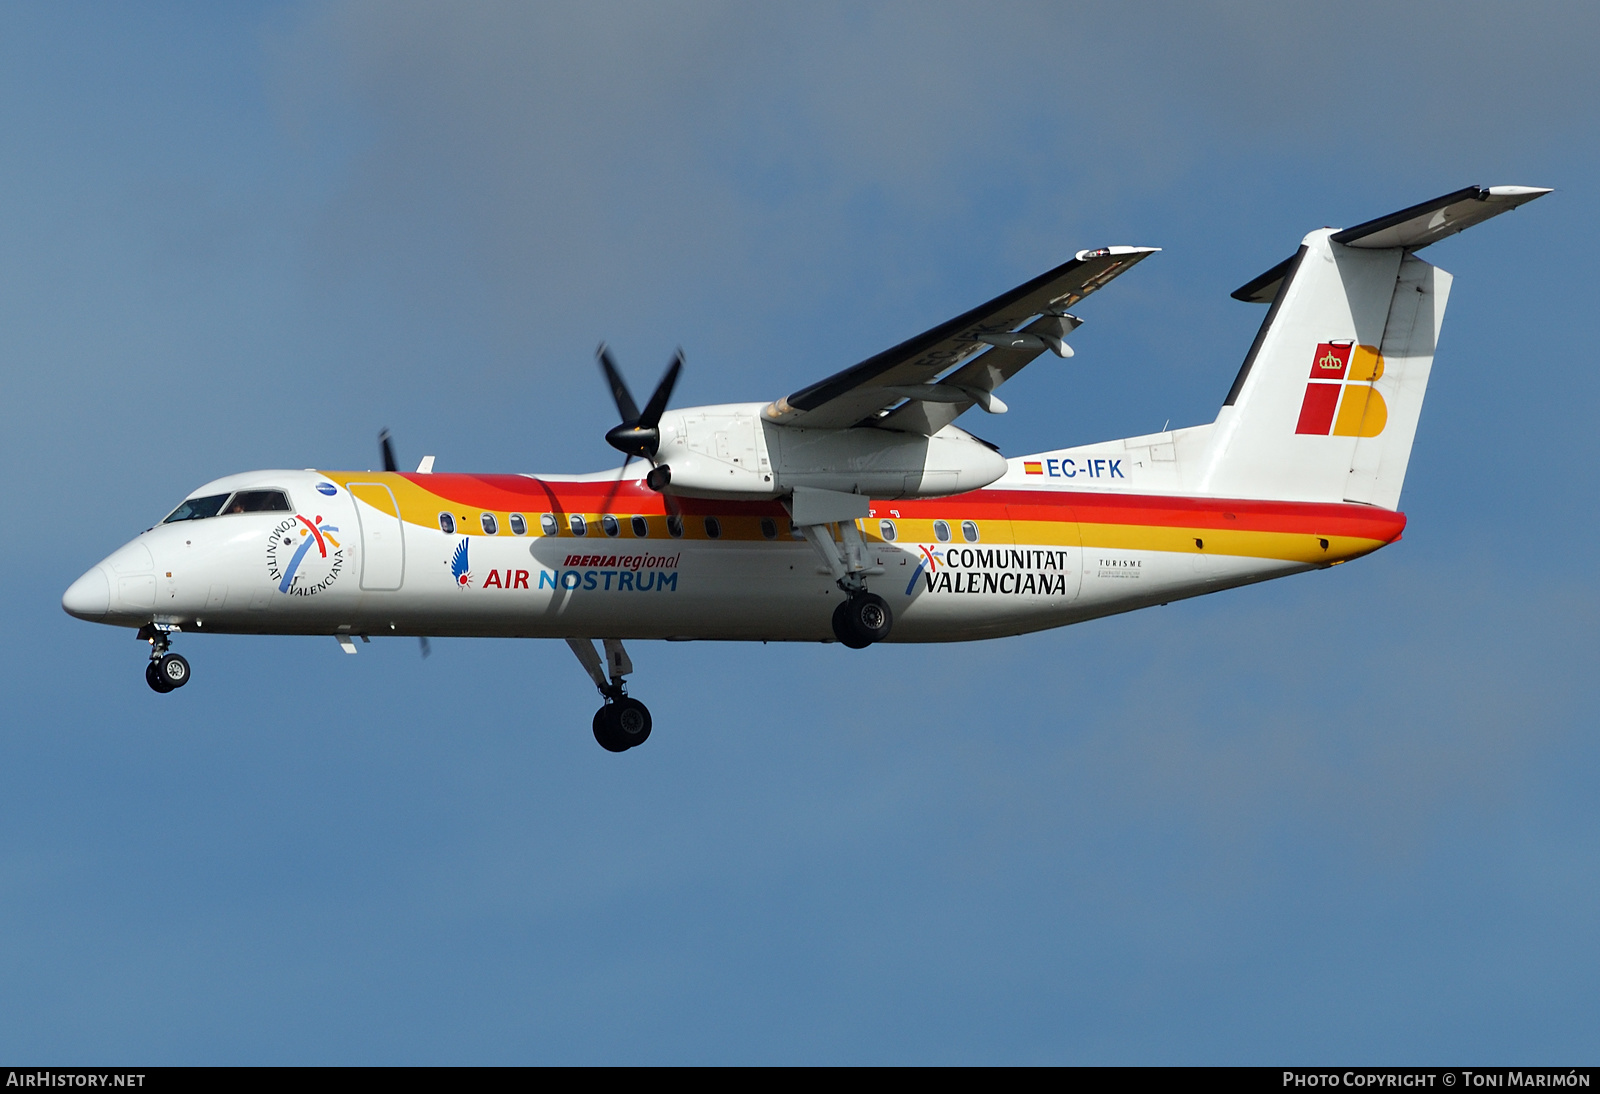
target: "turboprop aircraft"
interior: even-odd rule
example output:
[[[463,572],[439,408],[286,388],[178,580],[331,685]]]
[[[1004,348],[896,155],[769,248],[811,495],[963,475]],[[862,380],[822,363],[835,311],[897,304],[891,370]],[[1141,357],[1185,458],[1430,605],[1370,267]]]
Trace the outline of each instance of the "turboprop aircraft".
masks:
[[[1311,231],[1293,255],[1233,293],[1235,299],[1271,305],[1215,420],[1208,424],[1010,458],[952,423],[971,407],[1004,414],[998,388],[1041,354],[1072,357],[1067,338],[1082,321],[1069,310],[1157,250],[1120,245],[1090,250],[964,314],[775,402],[668,408],[683,358],[675,359],[641,411],[604,346],[597,355],[622,420],[606,437],[625,456],[621,471],[576,475],[434,473],[431,455],[413,473],[398,472],[387,433],[380,437],[385,471],[248,471],[194,489],[171,514],[91,568],[64,593],[63,608],[77,618],[132,628],[151,646],[145,679],[160,694],[185,686],[191,667],[170,645],[178,633],[331,634],[348,654],[375,635],[435,636],[565,638],[604,699],[591,728],[601,746],[618,753],[645,741],[653,725],[647,708],[626,692],[627,639],[879,642],[967,641],[1041,630],[1346,562],[1398,540],[1406,521],[1397,508],[1452,279],[1415,255],[1427,245],[1550,192],[1536,187],[1466,188],[1351,228]]]

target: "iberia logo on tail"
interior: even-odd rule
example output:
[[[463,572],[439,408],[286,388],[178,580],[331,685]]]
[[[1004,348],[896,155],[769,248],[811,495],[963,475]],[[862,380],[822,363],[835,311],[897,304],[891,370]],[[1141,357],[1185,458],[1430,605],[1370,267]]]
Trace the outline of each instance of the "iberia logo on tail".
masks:
[[[1372,437],[1381,433],[1387,423],[1387,404],[1374,385],[1384,372],[1384,360],[1375,347],[1334,340],[1317,346],[1295,434]]]

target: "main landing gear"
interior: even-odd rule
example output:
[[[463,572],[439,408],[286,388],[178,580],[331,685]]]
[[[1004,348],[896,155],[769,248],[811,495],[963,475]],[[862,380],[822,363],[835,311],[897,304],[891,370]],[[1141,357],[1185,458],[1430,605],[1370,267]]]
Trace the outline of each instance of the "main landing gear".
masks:
[[[831,622],[835,639],[851,649],[861,649],[889,637],[893,621],[891,609],[883,598],[866,590],[866,577],[884,573],[880,566],[869,565],[867,548],[854,519],[843,519],[830,523],[814,520],[803,524],[797,516],[794,524],[814,549],[846,599],[835,608]],[[839,539],[834,539],[831,523],[837,523]],[[798,513],[802,510],[791,501],[791,514]],[[854,496],[847,495],[849,505],[855,502]]]
[[[568,643],[606,701],[594,716],[592,724],[594,737],[601,746],[610,752],[619,753],[642,744],[651,734],[652,719],[647,707],[641,702],[626,695],[625,676],[633,671],[633,666],[620,640],[608,638],[602,641],[605,653],[604,666],[590,639],[567,639]]]
[[[170,651],[170,634],[179,629],[169,625],[152,623],[141,627],[137,634],[138,638],[149,642],[152,650],[145,672],[146,683],[156,692],[165,694],[183,686],[189,681],[191,673],[187,660],[180,655]]]

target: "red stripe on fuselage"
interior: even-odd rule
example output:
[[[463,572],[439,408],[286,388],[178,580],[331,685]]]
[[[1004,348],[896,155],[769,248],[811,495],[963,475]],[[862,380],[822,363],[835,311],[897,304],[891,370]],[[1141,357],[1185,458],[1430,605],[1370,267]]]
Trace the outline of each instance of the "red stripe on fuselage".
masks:
[[[896,509],[902,519],[1009,519],[1174,527],[1190,527],[1347,536],[1390,542],[1399,538],[1407,522],[1403,513],[1360,504],[1273,501],[1055,490],[1016,490],[991,488],[949,497],[872,503],[878,517]],[[405,480],[465,508],[506,512],[593,513],[613,490],[613,483],[550,481],[516,475],[404,474]],[[787,513],[777,501],[733,501],[674,498],[683,515],[769,516],[786,519]],[[633,479],[618,486],[610,506],[612,512],[650,516],[668,513],[663,497]]]

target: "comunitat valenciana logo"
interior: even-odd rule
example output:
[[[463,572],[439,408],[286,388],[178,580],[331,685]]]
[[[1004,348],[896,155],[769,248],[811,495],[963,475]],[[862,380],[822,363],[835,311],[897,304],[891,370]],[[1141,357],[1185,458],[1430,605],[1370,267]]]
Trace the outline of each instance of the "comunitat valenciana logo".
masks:
[[[1304,435],[1374,437],[1382,433],[1387,421],[1387,404],[1375,384],[1384,374],[1384,360],[1375,347],[1357,344],[1347,340],[1322,343],[1317,346],[1295,433]]]
[[[321,515],[310,518],[297,514],[279,522],[270,533],[266,552],[268,573],[280,593],[292,596],[314,596],[330,587],[337,579],[345,563],[345,550],[332,533],[339,532],[338,527],[324,523]]]

